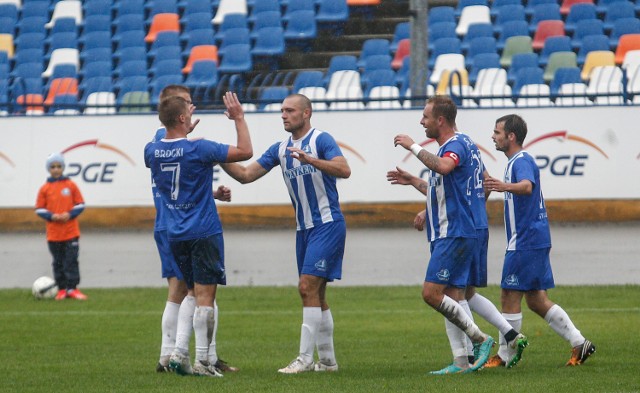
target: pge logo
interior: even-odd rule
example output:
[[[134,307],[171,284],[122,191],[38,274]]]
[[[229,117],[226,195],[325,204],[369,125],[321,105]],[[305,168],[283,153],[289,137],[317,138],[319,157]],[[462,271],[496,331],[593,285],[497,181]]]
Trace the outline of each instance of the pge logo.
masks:
[[[568,154],[564,155],[553,156],[543,155],[536,155],[535,159],[540,170],[549,170],[554,176],[583,176],[584,172],[589,156],[585,154]],[[590,141],[584,138],[569,134],[567,130],[549,133],[541,136],[524,145],[523,148],[525,149],[541,141],[552,138],[563,142],[568,140],[577,142],[588,146],[595,150],[607,159],[609,158],[606,153],[596,145]]]
[[[70,177],[78,177],[87,183],[112,183],[118,163],[117,161],[110,162],[95,161],[87,163],[71,162],[66,165],[67,167],[66,175]],[[123,158],[135,166],[134,161],[126,154],[117,148],[107,144],[101,143],[96,139],[80,142],[65,149],[60,153],[65,154],[71,151],[89,146],[110,151],[115,153]]]

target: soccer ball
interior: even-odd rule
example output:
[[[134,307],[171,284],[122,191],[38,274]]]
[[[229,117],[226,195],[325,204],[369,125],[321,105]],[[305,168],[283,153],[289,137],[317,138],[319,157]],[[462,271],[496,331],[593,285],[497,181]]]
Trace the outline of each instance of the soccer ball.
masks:
[[[53,299],[56,295],[58,291],[57,285],[54,279],[46,276],[42,276],[34,281],[32,288],[32,292],[33,296],[37,299]]]

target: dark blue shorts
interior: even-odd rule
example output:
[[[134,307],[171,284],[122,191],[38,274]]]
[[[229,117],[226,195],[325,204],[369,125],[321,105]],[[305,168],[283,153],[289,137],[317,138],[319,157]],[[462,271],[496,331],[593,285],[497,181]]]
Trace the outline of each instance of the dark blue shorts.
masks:
[[[431,242],[431,257],[427,269],[425,281],[428,282],[461,288],[465,288],[469,278],[469,270],[473,259],[477,252],[477,238],[463,238],[442,238]]]
[[[337,221],[327,223],[308,229],[296,231],[296,252],[298,271],[299,274],[306,274],[324,278],[329,282],[337,279],[341,279],[342,267],[346,236],[346,225],[344,221]]]
[[[549,258],[550,248],[542,248],[542,249],[511,251],[506,251],[502,275],[501,288],[509,290],[525,291],[534,290],[547,290],[555,286]]]
[[[172,253],[166,230],[160,230],[158,231],[154,231],[154,236],[161,262],[161,266],[162,278],[168,278],[175,277],[180,280],[183,280],[183,276]]]
[[[479,287],[487,287],[487,260],[489,236],[489,232],[487,228],[475,230],[478,238],[477,249],[477,255],[472,261],[469,274],[468,286]]]
[[[182,273],[188,288],[192,289],[195,283],[206,285],[226,285],[226,276],[224,262],[224,243],[222,233],[203,238],[180,241],[171,241],[170,243],[172,252]]]

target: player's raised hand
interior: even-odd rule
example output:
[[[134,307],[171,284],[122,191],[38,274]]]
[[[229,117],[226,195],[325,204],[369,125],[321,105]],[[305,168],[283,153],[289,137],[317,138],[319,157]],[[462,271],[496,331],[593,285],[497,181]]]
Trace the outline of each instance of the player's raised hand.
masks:
[[[399,145],[403,147],[408,150],[409,150],[411,146],[415,143],[413,139],[407,135],[403,134],[400,134],[395,137],[394,138],[394,146],[398,146]]]
[[[227,110],[224,113],[229,119],[234,120],[241,120],[244,116],[244,111],[236,93],[232,92],[226,92],[223,98],[224,103]]]
[[[413,175],[406,171],[405,171],[398,167],[396,167],[396,170],[388,171],[387,174],[387,180],[392,184],[408,185],[412,184],[412,181],[414,177]]]

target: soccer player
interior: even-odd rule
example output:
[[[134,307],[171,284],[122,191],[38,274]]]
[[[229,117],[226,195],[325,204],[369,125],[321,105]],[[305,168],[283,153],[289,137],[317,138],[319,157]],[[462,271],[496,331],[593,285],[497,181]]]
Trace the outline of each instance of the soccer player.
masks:
[[[494,342],[492,338],[481,331],[459,302],[464,300],[465,291],[468,281],[471,264],[477,252],[478,241],[468,195],[470,182],[474,177],[474,166],[469,139],[455,133],[456,104],[447,96],[434,96],[427,101],[420,124],[425,128],[427,137],[436,139],[440,147],[437,155],[428,152],[406,135],[401,134],[394,137],[394,145],[410,150],[422,163],[430,169],[428,182],[421,185],[427,195],[427,235],[431,245],[431,258],[429,262],[422,292],[423,300],[446,318],[447,331],[454,358],[454,363],[431,374],[441,374],[464,373],[478,370],[487,360]],[[469,364],[465,335],[469,337],[476,347],[478,355],[473,364]],[[387,176],[393,183],[393,170]]]
[[[572,345],[572,354],[567,366],[575,366],[583,363],[597,350],[592,342],[584,338],[563,309],[548,298],[547,290],[555,286],[549,258],[551,242],[548,220],[540,180],[540,174],[534,158],[521,148],[527,134],[527,124],[519,115],[511,114],[497,119],[492,138],[497,150],[504,152],[508,159],[503,181],[490,177],[485,180],[485,188],[489,191],[504,192],[504,217],[507,239],[507,245],[501,281],[502,295],[502,311],[515,329],[519,330],[522,323],[521,303],[524,296],[528,307],[545,320],[554,331]],[[492,366],[500,366],[511,357],[513,349],[503,345],[504,341],[501,337],[499,351],[487,365]]]
[[[82,195],[76,184],[69,177],[62,175],[65,167],[64,157],[59,153],[53,153],[47,157],[46,167],[50,175],[45,183],[39,190],[36,203],[36,214],[46,221],[46,232],[49,250],[53,257],[52,266],[55,280],[59,290],[54,300],[61,300],[68,298],[85,301],[88,297],[77,288],[80,278],[78,258],[80,230],[77,218],[84,210],[85,206]]]
[[[227,92],[223,98],[227,110],[224,115],[235,122],[237,137],[237,146],[228,145],[202,139],[189,141],[186,136],[193,128],[191,103],[183,97],[173,96],[162,100],[159,105],[159,119],[166,128],[166,138],[148,144],[145,148],[145,165],[151,169],[152,178],[167,212],[167,235],[172,253],[177,262],[188,288],[194,290],[196,305],[193,318],[196,346],[196,359],[192,369],[190,362],[188,337],[179,333],[185,329],[182,325],[186,323],[192,328],[188,321],[179,317],[175,347],[170,357],[169,366],[181,375],[192,374],[216,377],[222,376],[209,361],[208,355],[210,340],[208,334],[214,327],[214,304],[217,285],[226,285],[222,229],[211,189],[213,178],[213,166],[219,163],[241,161],[251,158],[253,153],[248,129],[240,102],[234,93]]]
[[[190,340],[192,328],[189,323],[193,318],[195,307],[195,299],[193,291],[189,291],[172,253],[167,236],[166,211],[159,194],[155,189],[155,185],[152,180],[152,188],[156,213],[154,228],[154,237],[159,253],[162,269],[162,277],[167,279],[168,287],[168,295],[161,321],[162,340],[160,356],[156,369],[157,373],[170,371],[169,364],[169,358],[175,346],[179,317],[185,321],[180,326],[186,331],[180,331],[179,334],[187,337],[186,341]],[[229,365],[217,356],[216,343],[216,337],[218,322],[218,303],[214,301],[214,325],[208,354],[210,364],[220,371],[238,371],[238,368]],[[160,101],[172,96],[179,96],[185,99],[190,105],[191,113],[195,112],[195,105],[192,105],[190,91],[185,85],[168,85],[160,93]],[[222,201],[231,201],[231,190],[221,185],[213,194],[215,199]],[[156,132],[153,141],[159,141],[165,137],[166,129],[161,126]],[[192,122],[191,133],[199,122],[199,118]]]
[[[349,178],[351,170],[339,147],[331,135],[311,126],[312,109],[310,100],[304,95],[292,94],[282,102],[281,113],[284,129],[292,135],[282,142],[275,143],[255,162],[245,167],[238,164],[225,164],[221,167],[232,177],[242,183],[252,182],[262,177],[279,164],[294,207],[297,224],[296,241],[296,253],[299,277],[299,293],[302,299],[303,311],[299,355],[288,366],[277,370],[281,373],[290,374],[312,371],[338,371],[338,365],[335,356],[333,342],[333,319],[326,297],[327,282],[341,278],[346,232],[346,227],[339,203],[335,178]],[[317,346],[319,360],[314,364],[314,351]]]

